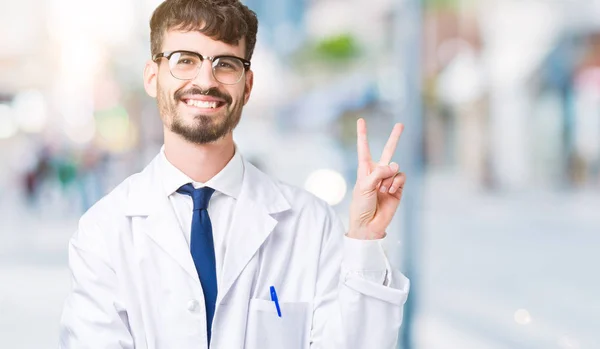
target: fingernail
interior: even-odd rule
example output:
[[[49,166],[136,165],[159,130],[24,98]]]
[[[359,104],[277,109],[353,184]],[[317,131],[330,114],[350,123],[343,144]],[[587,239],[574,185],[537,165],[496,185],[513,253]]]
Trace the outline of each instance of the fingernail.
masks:
[[[392,194],[396,192],[397,189],[396,188],[392,186],[393,187],[391,187],[389,192]]]
[[[398,171],[399,167],[399,165],[397,163],[393,162],[389,164],[391,165],[390,166],[393,171]]]
[[[383,193],[385,193],[387,191],[387,187],[385,186],[381,186],[380,188],[380,192]]]

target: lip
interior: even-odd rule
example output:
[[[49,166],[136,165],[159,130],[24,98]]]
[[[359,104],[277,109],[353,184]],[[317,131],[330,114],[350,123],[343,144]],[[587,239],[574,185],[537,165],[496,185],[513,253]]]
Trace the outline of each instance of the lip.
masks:
[[[211,98],[202,99],[190,98],[182,98],[180,101],[184,106],[186,108],[197,111],[201,111],[204,113],[212,113],[220,111],[226,104],[225,103],[225,102],[219,99]],[[205,108],[187,104],[188,99],[189,100],[194,100],[210,102],[218,102],[217,107],[213,108]]]
[[[189,100],[194,100],[206,102],[215,102],[224,103],[226,102],[222,99],[210,96],[198,95],[189,95],[181,97],[181,101],[185,103]]]

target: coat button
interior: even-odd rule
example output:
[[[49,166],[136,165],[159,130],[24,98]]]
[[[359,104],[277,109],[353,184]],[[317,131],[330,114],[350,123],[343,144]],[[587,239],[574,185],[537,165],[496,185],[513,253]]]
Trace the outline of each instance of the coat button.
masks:
[[[199,304],[197,300],[190,300],[189,302],[188,300],[187,307],[188,311],[193,312],[197,311],[199,307]]]

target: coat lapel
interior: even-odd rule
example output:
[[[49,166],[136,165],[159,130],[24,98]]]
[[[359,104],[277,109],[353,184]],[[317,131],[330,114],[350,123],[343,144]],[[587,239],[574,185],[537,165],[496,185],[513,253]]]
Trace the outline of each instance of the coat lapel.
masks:
[[[248,162],[244,160],[244,174],[242,186],[231,225],[219,288],[218,303],[225,297],[245,267],[257,252],[276,226],[277,220],[271,215],[291,209],[290,205],[275,182],[268,176]],[[162,183],[160,179],[159,159],[157,156],[142,172],[130,178],[130,190],[127,206],[126,215],[132,217],[146,217],[141,225],[139,230],[148,235],[166,253],[174,260],[193,278],[199,282],[198,276],[188,246],[173,208],[168,198],[162,191]],[[141,233],[134,229],[133,234]]]
[[[145,233],[166,253],[174,260],[193,278],[199,282],[197,272],[181,227],[173,208],[167,196],[163,194],[157,156],[143,171],[130,179],[131,185],[127,206],[126,216],[133,217],[137,216],[143,218],[140,225],[133,225],[133,234]]]
[[[257,252],[276,226],[277,220],[271,215],[290,209],[289,203],[273,180],[248,162],[244,160],[244,175],[242,187],[236,207],[230,230],[223,268],[222,279],[219,286],[218,304],[226,296],[245,267]]]

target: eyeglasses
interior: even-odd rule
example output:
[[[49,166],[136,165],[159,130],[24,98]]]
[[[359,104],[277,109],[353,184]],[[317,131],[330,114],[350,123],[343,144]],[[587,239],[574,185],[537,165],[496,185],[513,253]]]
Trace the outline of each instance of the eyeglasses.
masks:
[[[211,57],[205,56],[195,52],[180,50],[155,54],[152,58],[155,61],[163,57],[168,59],[171,75],[176,78],[182,80],[192,80],[198,75],[201,67],[204,60],[208,60],[212,62],[212,73],[215,80],[223,84],[231,85],[240,82],[246,71],[250,69],[250,61],[234,56],[223,55]]]

